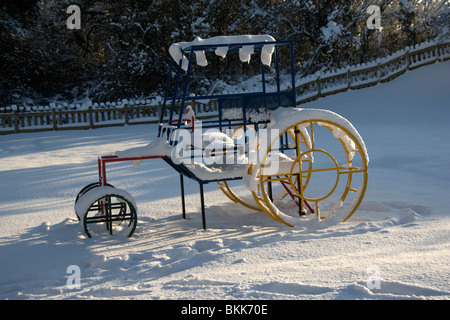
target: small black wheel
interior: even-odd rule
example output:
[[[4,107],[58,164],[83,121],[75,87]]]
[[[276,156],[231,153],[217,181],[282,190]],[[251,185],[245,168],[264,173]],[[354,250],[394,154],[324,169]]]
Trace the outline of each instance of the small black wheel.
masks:
[[[108,186],[98,186],[89,190],[80,196],[75,206],[75,210],[78,215],[83,217],[83,226],[85,232],[89,238],[94,234],[98,234],[106,232],[110,234],[126,234],[130,238],[136,229],[137,221],[137,210],[134,200],[130,194],[123,190]]]
[[[87,185],[80,190],[76,197],[74,205],[76,205],[76,204],[78,200],[83,194],[87,192],[93,188],[100,186],[99,182],[95,182]],[[77,213],[76,214],[76,215],[79,221],[81,220],[81,219]],[[107,182],[107,186],[113,187],[114,186],[108,183]]]

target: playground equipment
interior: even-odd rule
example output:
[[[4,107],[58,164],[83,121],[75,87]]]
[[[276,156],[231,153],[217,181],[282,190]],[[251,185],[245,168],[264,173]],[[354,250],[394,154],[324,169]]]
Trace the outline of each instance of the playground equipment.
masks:
[[[367,184],[369,159],[365,145],[357,130],[346,119],[329,110],[296,108],[296,101],[293,45],[291,41],[277,41],[268,35],[219,37],[176,43],[169,48],[171,59],[157,136],[148,146],[126,150],[98,158],[99,181],[89,184],[80,191],[75,201],[75,211],[87,235],[105,230],[111,234],[121,231],[131,236],[135,230],[137,222],[137,210],[135,201],[130,194],[109,184],[106,177],[106,164],[128,160],[136,163],[149,159],[162,159],[180,174],[182,217],[186,218],[184,190],[184,176],[199,182],[203,229],[207,229],[203,185],[215,182],[226,196],[233,201],[253,210],[261,211],[280,223],[289,226],[301,224],[304,219],[325,219],[335,215],[346,221],[356,211],[362,200]],[[221,94],[198,92],[191,92],[189,85],[195,72],[199,72],[210,63],[230,63],[234,56],[242,62],[238,68],[258,70],[257,87],[250,92],[236,86],[236,92]],[[193,107],[196,101],[212,100],[217,101],[218,113],[216,117],[201,121],[197,121]]]

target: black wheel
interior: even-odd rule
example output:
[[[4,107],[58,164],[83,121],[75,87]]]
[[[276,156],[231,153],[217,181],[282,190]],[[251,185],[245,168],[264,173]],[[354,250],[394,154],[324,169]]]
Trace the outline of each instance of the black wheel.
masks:
[[[96,187],[100,186],[99,182],[96,182],[89,184],[82,188],[77,195],[75,201],[74,205],[76,205],[77,202],[80,197],[87,192],[92,189]],[[77,213],[76,214],[78,220],[82,220],[81,219]],[[113,187],[114,186],[108,183],[107,182],[107,186]]]
[[[129,238],[134,233],[137,223],[137,211],[135,203],[132,197],[127,192],[108,186],[97,186],[99,187],[93,188],[81,195],[75,206],[76,214],[83,217],[83,226],[85,232],[89,238],[94,234],[99,234],[107,232],[111,235],[116,234],[126,234]]]

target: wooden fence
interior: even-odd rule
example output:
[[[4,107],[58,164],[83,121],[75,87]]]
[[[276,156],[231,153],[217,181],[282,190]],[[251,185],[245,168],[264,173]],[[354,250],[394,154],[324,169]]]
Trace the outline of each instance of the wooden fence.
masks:
[[[317,74],[302,79],[301,83],[297,85],[296,91],[297,95],[297,104],[303,103],[317,99],[321,97],[346,91],[350,89],[359,89],[390,81],[411,70],[440,61],[445,61],[450,59],[450,43],[440,44],[436,45],[432,43],[424,43],[414,47],[404,49],[384,58],[369,63],[352,66],[344,69],[337,70],[331,73]]]
[[[352,66],[329,73],[317,74],[301,79],[296,89],[297,97],[297,104],[308,102],[325,96],[353,89],[359,89],[390,81],[408,71],[439,61],[445,61],[450,59],[450,42],[445,44],[424,43],[420,45],[403,49],[387,57],[370,63]],[[17,108],[11,112],[0,113],[0,134],[41,131],[58,130],[91,129],[105,127],[152,123],[158,123],[162,104],[125,104],[113,107],[102,104],[102,106],[90,106],[82,110],[66,110],[70,108],[52,108],[48,107],[26,112]],[[217,116],[217,101],[212,100],[204,103],[194,101],[192,105],[199,119]]]

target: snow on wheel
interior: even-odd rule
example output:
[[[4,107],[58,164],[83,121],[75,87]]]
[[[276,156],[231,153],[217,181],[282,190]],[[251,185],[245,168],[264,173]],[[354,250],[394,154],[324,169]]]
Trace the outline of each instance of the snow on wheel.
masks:
[[[75,206],[81,196],[87,192],[92,189],[100,186],[100,184],[99,182],[95,182],[87,185],[80,190],[76,197],[74,205],[75,203]],[[82,220],[81,219],[77,213],[75,212],[78,219],[78,220]],[[112,187],[114,187],[110,184],[108,183],[105,185]]]
[[[125,234],[129,237],[134,233],[137,223],[137,210],[135,202],[133,198],[128,192],[109,186],[99,186],[90,189],[79,198],[75,205],[75,213],[82,218],[84,230],[89,238],[94,234],[100,234],[106,232],[110,234]]]
[[[263,211],[276,220],[290,226],[298,224],[298,215],[308,217],[307,213],[312,213],[319,219],[325,219],[337,214],[344,222],[355,212],[362,200],[367,186],[368,168],[369,157],[363,141],[356,129],[344,118],[332,112],[318,109],[284,109],[274,113],[274,122],[269,126],[272,135],[261,146],[260,161],[251,167],[247,179],[251,188],[253,184],[253,195]],[[307,135],[311,140],[307,143],[301,143]],[[290,196],[286,198],[286,191]]]

